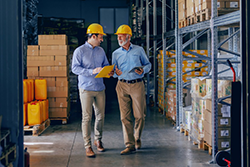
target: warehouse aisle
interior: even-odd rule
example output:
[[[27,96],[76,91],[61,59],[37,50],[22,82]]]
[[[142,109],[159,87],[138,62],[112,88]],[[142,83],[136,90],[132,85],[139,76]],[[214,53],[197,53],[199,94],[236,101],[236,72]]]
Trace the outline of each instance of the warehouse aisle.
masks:
[[[55,124],[57,125],[51,125],[40,137],[25,136],[25,145],[28,149],[31,159],[31,167],[81,167],[85,166],[98,167],[151,167],[155,166],[160,167],[207,167],[214,167],[218,165],[210,165],[206,163],[212,158],[207,152],[200,150],[189,141],[188,142],[187,137],[175,130],[169,121],[159,114],[157,109],[152,108],[148,109],[145,128],[142,137],[142,148],[134,154],[121,156],[120,151],[124,149],[121,123],[119,118],[120,116],[116,99],[115,99],[107,103],[103,141],[106,152],[101,153],[96,151],[96,147],[94,150],[96,154],[96,158],[86,158],[80,126],[81,119],[81,115],[79,111],[79,106],[72,106],[72,112],[69,124],[65,125]]]

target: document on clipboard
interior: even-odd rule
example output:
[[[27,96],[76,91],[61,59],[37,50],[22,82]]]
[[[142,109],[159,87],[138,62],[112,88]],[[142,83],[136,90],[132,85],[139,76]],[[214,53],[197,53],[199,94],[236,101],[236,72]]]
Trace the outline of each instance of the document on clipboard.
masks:
[[[110,65],[108,66],[104,66],[100,72],[94,77],[97,78],[110,78],[110,76],[108,74],[113,70],[114,66],[115,65]]]
[[[138,70],[144,67],[145,66],[139,66],[135,67],[129,71],[129,73],[134,72],[136,71],[134,70]]]

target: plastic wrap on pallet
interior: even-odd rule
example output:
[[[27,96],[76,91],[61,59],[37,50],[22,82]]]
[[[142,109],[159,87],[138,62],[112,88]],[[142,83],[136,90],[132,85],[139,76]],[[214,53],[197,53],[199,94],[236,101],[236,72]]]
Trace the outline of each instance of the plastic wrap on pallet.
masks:
[[[218,90],[218,98],[219,98],[231,95],[231,86],[232,78],[228,78],[222,79],[224,78],[219,78],[218,81],[217,85],[218,87],[217,92]],[[203,98],[207,99],[210,99],[212,96],[212,79],[206,79],[206,96]]]
[[[192,105],[185,107],[183,109],[184,125],[184,129],[190,131],[191,127],[192,119]]]

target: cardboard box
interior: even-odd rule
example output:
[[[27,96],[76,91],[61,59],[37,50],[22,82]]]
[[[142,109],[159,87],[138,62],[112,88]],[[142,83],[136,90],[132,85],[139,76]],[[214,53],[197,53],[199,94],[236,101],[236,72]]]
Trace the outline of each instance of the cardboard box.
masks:
[[[212,111],[212,100],[210,99],[206,99],[206,109],[210,111]],[[222,105],[220,104],[218,104],[218,115],[221,116],[222,115],[221,110]]]
[[[57,77],[56,80],[56,85],[54,86],[59,87],[68,87],[69,84],[68,79],[69,78],[63,77]]]
[[[48,87],[48,97],[69,97],[69,88],[67,87]]]
[[[207,144],[211,146],[212,146],[212,135],[210,134],[205,130],[204,137],[204,142],[205,140]]]
[[[226,1],[226,8],[231,8],[238,9],[240,7],[240,3],[239,0],[230,0]]]
[[[55,66],[67,66],[68,64],[68,57],[66,56],[55,56],[54,65]]]
[[[231,135],[231,128],[218,128],[218,138],[225,138],[230,139]]]
[[[205,111],[204,109],[204,120],[208,122],[210,125],[212,122],[212,115],[211,111],[210,111],[206,109]]]
[[[67,108],[49,108],[49,116],[50,118],[55,117],[62,117],[63,118],[68,117],[69,111],[69,107]]]
[[[38,35],[38,45],[67,45],[68,42],[67,37],[66,35]]]
[[[211,11],[211,3],[212,5],[211,0],[203,0],[202,6],[202,10],[205,9],[210,9]],[[224,0],[217,0],[217,9],[221,9],[226,8],[226,1]]]
[[[218,150],[227,149],[231,147],[231,143],[230,139],[218,139]]]
[[[39,56],[39,46],[37,45],[28,45],[27,48],[27,55],[30,56]]]
[[[207,133],[212,134],[212,123],[210,123],[205,120],[204,120],[203,124],[204,122],[204,129]]]
[[[37,67],[27,67],[27,76],[30,77],[34,77],[39,76],[39,68]]]
[[[43,66],[53,66],[54,64],[54,56],[29,56],[28,54],[27,59],[27,67]]]
[[[40,46],[40,53],[38,54],[43,55],[63,55],[65,56],[69,54],[69,49],[68,45],[52,45],[48,46]]]
[[[179,20],[184,20],[186,17],[186,0],[179,0],[178,3],[178,8],[179,16]]]
[[[54,108],[55,107],[59,108],[64,107],[68,107],[68,101],[69,103],[68,98],[60,98],[56,97],[58,98],[48,98],[49,102],[49,107]]]
[[[55,76],[62,77],[67,77],[68,75],[68,67],[66,66],[48,66],[46,67],[40,67],[39,76],[48,77],[57,77]]]
[[[230,138],[218,138],[218,150],[220,150],[230,148],[231,144]],[[212,146],[212,136],[213,135],[209,134],[206,130],[204,134],[204,139],[207,143],[208,144],[211,146]],[[231,133],[230,131],[229,133]]]
[[[198,97],[204,97],[206,94],[206,88],[205,90],[206,86],[206,80],[204,79],[205,80],[201,80],[198,78],[192,78],[191,81],[191,89],[194,95]]]
[[[218,117],[218,127],[230,127],[231,125],[231,118],[222,117]]]

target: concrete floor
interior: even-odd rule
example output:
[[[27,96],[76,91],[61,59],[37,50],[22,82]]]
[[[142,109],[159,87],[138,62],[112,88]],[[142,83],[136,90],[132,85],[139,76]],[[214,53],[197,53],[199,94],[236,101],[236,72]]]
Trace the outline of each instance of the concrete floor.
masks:
[[[67,125],[62,125],[59,123],[52,125],[39,137],[27,136],[24,137],[25,143],[25,147],[27,147],[30,154],[30,159],[31,167],[81,167],[85,166],[98,167],[151,167],[155,166],[160,167],[217,167],[217,165],[211,165],[207,163],[211,160],[211,156],[206,151],[198,149],[192,142],[188,141],[186,136],[175,130],[169,121],[160,114],[156,108],[149,108],[147,114],[145,128],[142,135],[142,148],[134,154],[128,155],[120,155],[120,151],[124,149],[122,130],[117,100],[115,99],[106,104],[106,113],[103,138],[103,141],[106,152],[101,153],[97,152],[96,148],[93,148],[96,154],[96,158],[86,158],[80,126],[81,124],[81,114],[79,105],[72,106],[72,108],[70,120]],[[92,130],[93,128],[93,120],[92,122]],[[93,131],[92,133],[92,140],[93,138]]]

